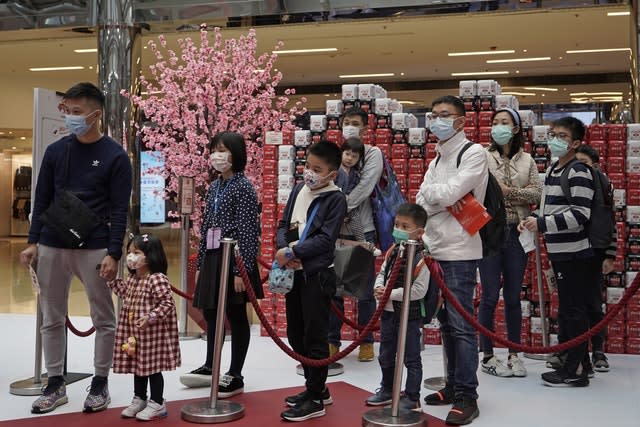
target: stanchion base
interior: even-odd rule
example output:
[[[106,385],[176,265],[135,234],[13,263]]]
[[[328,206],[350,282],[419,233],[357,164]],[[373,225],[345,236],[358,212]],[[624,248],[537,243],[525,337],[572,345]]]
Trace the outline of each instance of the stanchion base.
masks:
[[[10,384],[10,394],[25,396],[32,396],[41,395],[43,387],[47,385],[48,381],[47,374],[43,374],[41,377],[40,382],[35,383],[35,378],[33,377],[27,379],[14,382]],[[67,373],[64,377],[67,385],[84,379],[90,377],[92,374],[78,373]]]
[[[210,400],[196,402],[190,403],[182,407],[181,412],[181,418],[187,422],[200,423],[222,423],[236,420],[244,416],[244,407],[242,404],[225,400],[224,401],[218,400],[215,408],[210,408]]]
[[[328,376],[335,376],[340,375],[344,373],[344,367],[341,363],[335,362],[328,366]],[[296,373],[299,375],[304,376],[304,372],[303,368],[301,364],[296,365]]]
[[[35,378],[33,377],[27,379],[16,381],[10,384],[10,394],[22,396],[34,396],[42,394],[42,388],[47,385],[48,381],[46,374],[43,374],[41,378],[40,382],[35,382]]]
[[[424,388],[431,390],[438,391],[442,389],[446,386],[446,379],[443,377],[432,377],[424,380],[423,384]]]
[[[177,334],[179,335],[179,339],[180,341],[184,341],[200,339],[202,338],[202,334],[200,333],[193,333],[184,332]]]
[[[427,425],[426,420],[421,413],[414,411],[404,410],[400,407],[397,418],[392,416],[390,407],[383,408],[377,408],[364,413],[362,419],[362,427],[384,427],[391,426],[408,427],[425,426]]]
[[[540,354],[528,353],[524,353],[523,356],[529,359],[546,361],[548,359],[549,355],[547,354]]]

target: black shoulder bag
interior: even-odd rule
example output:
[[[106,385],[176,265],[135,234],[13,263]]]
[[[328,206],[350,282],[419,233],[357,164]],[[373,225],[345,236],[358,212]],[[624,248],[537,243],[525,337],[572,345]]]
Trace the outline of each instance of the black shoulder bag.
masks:
[[[71,142],[67,144],[65,165],[64,170],[64,187],[56,192],[54,199],[46,210],[40,217],[41,221],[56,232],[56,237],[63,243],[66,248],[74,249],[83,248],[87,240],[91,234],[102,222],[96,213],[74,194],[65,188],[67,184],[70,154],[70,148]]]

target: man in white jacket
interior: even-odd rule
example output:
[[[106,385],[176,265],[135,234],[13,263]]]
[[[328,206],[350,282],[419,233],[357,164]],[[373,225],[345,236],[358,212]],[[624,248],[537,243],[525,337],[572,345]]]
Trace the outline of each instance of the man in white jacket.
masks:
[[[431,162],[416,198],[416,203],[424,207],[428,214],[426,229],[423,239],[433,257],[442,266],[445,283],[467,311],[473,314],[473,295],[476,284],[477,263],[482,257],[482,242],[479,234],[469,235],[447,209],[459,210],[459,201],[469,192],[483,204],[488,180],[488,167],[485,153],[481,145],[476,144],[467,149],[461,157],[459,165],[457,163],[460,152],[468,142],[463,131],[465,120],[464,104],[458,97],[444,96],[433,101],[431,114],[427,122],[429,129],[438,138],[437,151],[439,157]],[[448,362],[446,387],[438,392],[427,396],[425,402],[432,405],[454,404],[446,419],[447,424],[461,425],[469,423],[479,415],[477,387],[478,350],[477,333],[452,306],[446,303],[438,316],[441,322],[442,339]]]

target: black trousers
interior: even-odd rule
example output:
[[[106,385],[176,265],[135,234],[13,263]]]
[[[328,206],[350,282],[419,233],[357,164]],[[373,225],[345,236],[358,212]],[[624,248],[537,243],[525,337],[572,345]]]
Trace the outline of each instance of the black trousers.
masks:
[[[603,301],[603,297],[602,293],[604,280],[604,276],[601,272],[602,264],[605,258],[605,249],[594,249],[595,252],[594,263],[600,267],[597,276],[597,284],[593,287],[588,310],[588,314],[590,327],[593,327],[603,319],[604,315],[602,307]],[[607,328],[605,328],[591,338],[592,351],[603,351],[603,346],[606,335]]]
[[[562,343],[574,338],[589,330],[589,308],[593,300],[594,290],[599,284],[599,278],[601,274],[601,261],[599,265],[595,257],[584,259],[576,259],[568,261],[553,261],[552,265],[557,279],[559,302],[558,321],[561,333],[559,339]],[[588,345],[586,341],[568,350],[565,368],[571,375],[575,374],[579,366],[583,361],[588,360]]]
[[[292,289],[286,296],[287,335],[290,344],[295,352],[312,359],[324,359],[329,356],[328,341],[329,318],[331,297],[335,294],[336,282],[335,272],[330,268],[308,277],[303,271],[296,271],[294,277],[294,285]],[[303,364],[306,388],[313,400],[320,400],[325,387],[329,367],[313,367]]]

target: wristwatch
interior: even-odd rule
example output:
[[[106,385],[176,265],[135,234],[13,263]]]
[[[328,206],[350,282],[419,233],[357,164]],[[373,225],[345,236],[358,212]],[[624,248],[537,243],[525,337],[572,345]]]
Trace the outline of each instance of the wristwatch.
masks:
[[[290,261],[294,259],[295,257],[295,255],[292,249],[290,248],[285,248],[284,255],[287,261]]]

